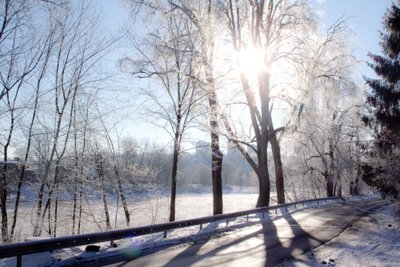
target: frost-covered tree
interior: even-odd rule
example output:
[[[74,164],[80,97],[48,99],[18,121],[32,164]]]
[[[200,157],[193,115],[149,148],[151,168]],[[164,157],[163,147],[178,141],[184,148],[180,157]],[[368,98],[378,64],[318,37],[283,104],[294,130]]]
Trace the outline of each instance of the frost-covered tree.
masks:
[[[213,189],[213,213],[214,215],[223,213],[222,182],[222,168],[223,154],[220,148],[219,104],[217,89],[217,83],[214,74],[214,67],[215,29],[216,25],[215,14],[214,1],[206,1],[168,0],[160,0],[156,1],[148,0],[133,0],[129,1],[133,7],[138,9],[146,7],[150,8],[154,12],[160,12],[166,14],[173,11],[187,19],[197,33],[197,38],[196,45],[199,45],[195,49],[198,53],[200,68],[201,72],[200,77],[200,87],[204,92],[208,101],[208,110],[209,114],[208,118],[209,128],[211,140],[210,144],[211,152],[211,173]]]
[[[363,178],[369,185],[374,186],[385,195],[397,196],[400,191],[400,168],[399,166],[400,152],[400,47],[400,0],[397,4],[393,3],[383,18],[383,24],[385,33],[381,33],[381,45],[383,56],[369,53],[372,63],[367,64],[374,70],[379,79],[364,78],[371,90],[367,92],[367,104],[369,107],[368,113],[363,118],[364,122],[374,130],[375,135],[372,147],[368,152],[366,159],[362,164]]]
[[[348,192],[348,184],[355,179],[354,166],[357,159],[356,143],[359,138],[359,129],[361,122],[356,120],[358,107],[362,102],[357,85],[353,78],[353,72],[355,61],[348,48],[346,36],[347,28],[344,22],[339,22],[328,29],[327,33],[321,32],[313,36],[309,43],[308,53],[304,55],[303,63],[299,71],[299,81],[300,93],[298,98],[292,101],[299,107],[299,111],[291,114],[291,124],[283,141],[292,143],[293,152],[285,159],[286,181],[288,186],[296,197],[308,197],[333,196]]]
[[[161,13],[157,21],[158,27],[147,33],[145,38],[138,44],[135,39],[136,32],[131,32],[129,36],[135,49],[140,54],[135,58],[124,58],[121,62],[121,66],[126,66],[136,79],[151,79],[156,82],[157,86],[147,86],[138,90],[145,100],[143,105],[149,108],[144,108],[146,117],[151,116],[155,120],[154,124],[164,129],[172,139],[173,147],[171,180],[170,211],[169,221],[175,221],[175,209],[178,171],[180,156],[182,152],[182,145],[186,131],[198,115],[198,110],[204,99],[205,93],[200,89],[198,59],[195,47],[198,40],[198,36],[190,21],[185,15],[172,11],[165,14]]]
[[[247,109],[240,120],[229,118],[230,125],[221,114],[229,141],[238,148],[257,176],[259,187],[258,207],[270,205],[270,193],[272,188],[268,148],[271,148],[272,156],[274,165],[275,185],[278,203],[285,203],[284,177],[282,163],[280,137],[286,128],[282,126],[277,118],[279,106],[289,105],[288,91],[294,88],[292,81],[294,76],[292,72],[302,59],[306,46],[305,35],[311,35],[311,31],[314,26],[314,22],[311,10],[307,1],[277,0],[279,1],[221,1],[221,12],[223,13],[228,37],[234,52],[229,55],[230,61],[235,61],[236,79],[240,81],[242,100],[236,102],[241,104],[245,103]],[[244,115],[250,122],[250,134],[244,133],[240,135],[237,131]],[[246,147],[250,151],[256,153],[249,153],[241,147]]]

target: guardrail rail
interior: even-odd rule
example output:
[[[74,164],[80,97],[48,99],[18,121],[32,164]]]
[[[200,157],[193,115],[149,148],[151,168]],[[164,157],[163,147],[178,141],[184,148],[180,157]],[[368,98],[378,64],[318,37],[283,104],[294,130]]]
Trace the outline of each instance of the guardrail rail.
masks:
[[[228,226],[229,220],[246,216],[248,221],[249,215],[256,214],[260,214],[264,217],[265,213],[274,210],[287,210],[290,206],[295,208],[299,205],[303,206],[315,203],[318,205],[322,202],[331,202],[346,201],[341,197],[329,197],[319,199],[305,200],[294,202],[236,212],[198,218],[172,222],[151,225],[139,227],[124,229],[84,234],[71,236],[59,237],[42,240],[38,240],[0,245],[0,259],[3,258],[17,257],[17,267],[22,267],[22,256],[26,255],[55,250],[103,242],[111,242],[111,245],[116,240],[162,232],[164,232],[165,239],[169,230],[199,225],[201,230],[204,224],[220,221],[226,221]]]

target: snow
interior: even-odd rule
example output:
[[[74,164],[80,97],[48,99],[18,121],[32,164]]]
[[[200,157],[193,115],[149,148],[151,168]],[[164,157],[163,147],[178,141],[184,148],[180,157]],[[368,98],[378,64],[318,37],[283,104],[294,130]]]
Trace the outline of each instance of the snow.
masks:
[[[118,248],[110,248],[110,242],[100,243],[101,249],[100,253],[89,252],[85,252],[85,246],[83,246],[49,252],[23,256],[22,260],[23,262],[22,266],[52,266],[66,264],[71,261],[70,258],[84,259],[104,257],[107,258],[121,253],[126,254],[138,253],[143,250],[152,250],[181,243],[187,239],[200,238],[219,227],[224,229],[225,223],[217,224],[204,225],[203,231],[199,231],[199,227],[189,227],[169,232],[167,240],[163,238],[163,233],[159,233],[151,235],[135,237],[128,239],[116,241]],[[128,203],[132,211],[131,216],[133,221],[130,227],[134,227],[158,223],[163,223],[167,221],[168,215],[169,198],[159,195],[155,196],[133,199]],[[183,194],[177,196],[176,207],[176,220],[183,220],[191,218],[197,218],[212,215],[212,194]],[[224,201],[224,213],[250,209],[254,208],[258,195],[250,193],[229,193],[223,195]],[[101,200],[92,200],[89,207],[87,204],[84,220],[82,224],[82,228],[85,233],[101,231],[97,225],[99,224],[103,225],[104,215],[104,210]],[[59,204],[60,215],[58,229],[59,236],[70,234],[71,225],[71,213],[72,205],[70,201],[64,201]],[[20,219],[17,225],[18,233],[17,233],[19,241],[39,239],[29,236],[32,232],[32,221]],[[117,221],[115,224],[116,206],[115,201],[110,201],[109,207],[113,225],[117,224],[119,229],[126,227],[125,221],[121,205],[119,205]],[[20,208],[21,219],[25,213],[29,218],[34,210],[35,202],[24,202]],[[0,266],[16,266],[16,258],[10,258],[8,259],[0,259]],[[229,223],[233,225],[234,221]]]
[[[167,222],[169,217],[169,198],[162,195],[152,195],[148,196],[144,195],[136,198],[129,198],[128,203],[131,215],[131,222],[130,227],[134,227]],[[183,194],[177,196],[176,203],[176,220],[183,220],[193,218],[197,218],[212,215],[212,194]],[[81,225],[82,233],[99,232],[105,228],[105,222],[104,207],[101,199],[92,199],[88,202],[84,202],[83,220]],[[36,202],[32,201],[26,201],[21,203],[19,210],[19,218],[16,229],[16,241],[20,242],[30,239],[33,231],[32,228]],[[257,200],[258,195],[251,193],[228,193],[223,195],[224,201],[224,212],[226,213],[254,208]],[[66,236],[71,234],[72,224],[72,212],[73,206],[71,201],[59,201],[59,215],[57,229],[57,236]],[[124,213],[120,202],[117,209],[117,200],[110,197],[108,205],[112,227],[119,229],[126,228]],[[9,209],[10,215],[13,209],[10,205]],[[43,235],[47,234],[44,231]]]
[[[289,262],[286,262],[278,266],[283,267],[296,266],[300,267],[305,266],[314,266],[312,267],[325,266],[361,267],[368,266],[399,266],[400,260],[400,245],[399,241],[400,235],[400,203],[392,203],[392,204],[379,209],[362,218],[354,223],[351,227],[347,228],[342,234],[317,248]]]
[[[356,222],[337,237],[314,250],[303,255],[289,262],[282,263],[281,267],[292,266],[397,266],[400,261],[400,254],[397,243],[399,225],[398,208],[397,204],[393,203],[372,213]],[[201,231],[198,226],[177,229],[168,233],[167,238],[163,239],[163,232],[151,235],[134,237],[116,241],[117,247],[112,249],[109,242],[98,244],[101,248],[99,252],[85,252],[85,246],[29,255],[23,257],[23,266],[60,266],[102,259],[106,260],[119,255],[138,255],[165,249],[171,246],[208,237],[210,233],[217,234],[226,234],[226,222],[216,222],[204,226]],[[249,208],[254,205],[254,196],[245,196],[233,195],[231,200],[242,196],[244,201],[231,201],[231,206],[227,203],[227,210],[233,211],[243,207],[235,207],[234,203],[240,202],[244,207]],[[247,222],[247,218],[239,218],[238,220],[229,222],[229,231],[234,231],[236,227],[249,226],[259,221],[256,215]],[[185,196],[185,202],[197,203],[204,201],[203,196]],[[16,258],[1,259],[0,266],[16,266]],[[187,210],[186,217],[198,217],[198,209]],[[281,214],[277,213],[273,219],[279,218]],[[250,207],[246,207],[246,202]]]

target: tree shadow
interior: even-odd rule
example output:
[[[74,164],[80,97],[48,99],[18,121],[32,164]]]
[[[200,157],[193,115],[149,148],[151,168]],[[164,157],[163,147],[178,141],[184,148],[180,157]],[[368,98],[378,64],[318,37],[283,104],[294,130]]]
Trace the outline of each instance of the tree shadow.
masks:
[[[231,235],[223,236],[224,242],[219,242],[220,238],[215,238],[211,235],[206,238],[194,243],[190,246],[178,254],[168,262],[162,265],[166,267],[186,266],[190,266],[204,260],[208,263],[207,265],[214,266],[226,265],[233,260],[236,260],[243,257],[243,255],[253,255],[264,251],[264,244],[260,241],[258,245],[242,245],[253,238],[259,238],[263,234],[261,229],[256,229],[247,234],[241,236],[237,238],[229,238]],[[230,252],[229,249],[236,246],[241,247]],[[210,244],[210,240],[214,239],[216,244]],[[202,250],[205,245],[209,245],[206,249]]]
[[[147,247],[142,247],[141,245],[128,247],[121,250],[116,255],[112,255],[103,259],[100,261],[95,259],[91,262],[89,261],[85,261],[85,264],[89,263],[89,266],[103,266],[111,264],[115,264],[114,266],[118,267],[127,266],[132,266],[133,260],[140,258],[141,261],[145,259],[142,257],[162,251],[166,251],[170,248],[173,248],[182,244],[192,243],[191,250],[196,254],[196,244],[200,246],[207,243],[214,235],[224,231],[218,231],[218,226],[220,223],[216,222],[209,224],[200,231],[200,233],[186,237],[182,237],[170,240],[166,242],[161,242],[160,245],[156,245]],[[145,266],[151,266],[151,263],[146,263]],[[147,241],[151,243],[151,239]],[[86,266],[84,265],[76,265],[79,266]],[[170,266],[176,266],[175,264]]]
[[[297,256],[301,255],[324,242],[309,233],[302,228],[297,221],[293,218],[292,214],[286,211],[281,211],[282,217],[286,222],[289,227],[281,225],[279,231],[272,219],[268,218],[262,224],[262,231],[264,235],[265,249],[265,254],[266,254],[264,266],[273,266],[288,260],[290,260]],[[285,266],[291,266],[290,264]]]
[[[202,237],[194,241],[193,244],[177,255],[163,266],[168,267],[173,267],[180,266],[179,262],[182,256],[190,255],[192,256],[185,260],[185,266],[189,266],[207,257],[208,257],[217,252],[217,251],[212,252],[214,253],[199,255],[198,253],[204,245],[208,243],[213,237],[213,235],[218,227],[218,223],[209,223],[203,230],[206,234]]]
[[[224,243],[215,241],[216,244],[210,244],[211,236],[193,244],[174,256],[170,261],[162,265],[166,267],[186,266],[190,266],[204,260],[211,266],[226,265],[231,261],[242,260],[246,262],[243,258],[251,258],[252,265],[257,266],[273,266],[303,253],[324,242],[305,231],[297,222],[290,213],[284,212],[281,217],[287,222],[284,226],[277,228],[272,217],[268,214],[259,217],[262,228],[253,230],[247,229],[248,233],[239,233],[236,238],[225,236]],[[282,230],[286,232],[280,236],[277,232]]]
[[[173,266],[189,266],[200,263],[211,266],[226,265],[231,261],[242,262],[252,263],[253,266],[272,266],[294,258],[329,240],[320,229],[314,230],[318,237],[322,236],[323,240],[306,231],[290,213],[282,210],[279,216],[274,216],[267,213],[257,215],[258,221],[253,223],[260,224],[261,228],[244,227],[237,231],[219,238],[215,238],[215,234],[227,232],[225,231],[218,231],[218,223],[209,224],[191,240],[189,246],[178,249],[171,250],[165,263],[156,263],[160,266],[172,267]],[[124,255],[124,259],[119,258],[119,260],[113,259],[114,263],[120,263],[116,266],[131,266],[133,258],[140,258],[137,264],[149,266],[154,264],[152,257],[140,257],[149,254],[142,251],[141,255],[130,256]],[[152,251],[151,254],[158,251],[165,250],[165,246]],[[321,217],[326,214],[320,214]]]

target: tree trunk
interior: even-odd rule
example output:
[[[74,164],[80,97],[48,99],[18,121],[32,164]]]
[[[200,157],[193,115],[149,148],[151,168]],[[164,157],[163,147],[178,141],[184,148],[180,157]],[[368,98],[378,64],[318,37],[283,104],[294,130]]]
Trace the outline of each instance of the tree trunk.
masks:
[[[120,178],[119,172],[117,166],[114,166],[114,169],[115,175],[117,179],[118,194],[121,199],[121,200],[123,207],[126,220],[127,227],[131,226],[130,225],[130,215],[126,199],[124,193],[122,185],[121,176]]]
[[[59,171],[61,160],[62,159],[58,158],[55,164],[55,170],[53,182],[48,192],[46,204],[41,215],[42,216],[41,223],[42,227],[47,212],[48,214],[48,223],[49,235],[53,234],[52,233],[51,220],[51,204],[53,196],[54,191],[58,189],[59,184]],[[39,229],[38,233],[40,237],[42,229]]]
[[[1,221],[2,234],[1,232],[3,242],[9,242],[8,223],[7,204],[9,176],[8,161],[8,149],[11,143],[12,138],[14,130],[15,122],[14,106],[11,102],[9,93],[7,91],[6,95],[6,99],[8,106],[10,109],[10,129],[9,127],[7,138],[3,148],[3,153],[4,165],[2,169],[0,184],[0,200],[1,214],[2,222]]]
[[[106,193],[104,182],[104,177],[103,177],[99,179],[101,180],[101,189],[102,199],[104,207],[105,216],[106,222],[106,230],[111,230],[111,225],[109,213],[108,209],[108,205]]]
[[[79,199],[79,208],[78,219],[77,232],[78,236],[81,232],[82,212],[83,214],[83,176],[81,176],[80,181]]]
[[[213,197],[213,214],[215,215],[223,213],[222,180],[222,167],[223,155],[220,149],[219,142],[218,110],[218,103],[216,91],[216,86],[214,77],[212,71],[212,50],[208,56],[208,49],[213,49],[213,43],[211,44],[211,48],[207,47],[205,40],[208,39],[204,36],[202,36],[202,44],[203,54],[202,59],[205,70],[205,74],[208,88],[207,93],[208,93],[209,109],[209,119],[210,127],[211,145],[210,143],[211,151],[211,161],[212,175]],[[202,34],[205,35],[204,31]]]
[[[179,140],[179,132],[177,131],[176,130],[174,143],[173,160],[172,164],[171,185],[170,206],[169,222],[170,221],[175,221],[175,217],[176,197],[176,192],[177,178],[178,160],[179,156],[180,144],[178,144]]]
[[[277,133],[273,133],[270,137],[271,148],[273,156],[274,161],[275,175],[276,186],[277,200],[277,204],[281,204],[285,203],[285,196],[284,183],[283,168],[282,164],[281,155],[280,145],[277,137]],[[272,121],[271,114],[269,114],[270,118],[269,117],[270,123],[270,132],[273,132],[274,130],[273,122]]]
[[[44,191],[45,186],[45,182],[43,179],[40,184],[40,185],[38,193],[38,202],[36,210],[36,218],[33,229],[33,236],[35,237],[40,236],[41,231],[41,227],[42,227],[40,222],[41,220],[41,215],[43,203]]]
[[[57,235],[57,230],[58,214],[58,205],[59,199],[58,194],[59,190],[59,186],[58,184],[56,185],[55,194],[54,216],[53,229],[53,237],[56,237]]]
[[[48,230],[48,235],[51,236],[52,234],[52,229],[51,224],[52,226],[51,215],[51,198],[48,198],[46,205],[45,210],[43,213],[42,221],[42,225],[44,225],[44,221],[46,212],[47,209]],[[41,236],[41,231],[40,234]]]
[[[354,183],[353,190],[353,195],[359,195],[359,180],[360,179],[356,178]]]
[[[334,184],[333,179],[331,179],[329,172],[325,172],[325,175],[324,175],[326,179],[326,193],[327,197],[331,197],[334,196]]]
[[[257,175],[259,183],[259,194],[257,202],[256,207],[264,207],[269,206],[270,196],[270,183],[268,165],[268,140],[264,134],[264,138],[259,139],[257,144],[258,150],[258,163]]]
[[[219,138],[218,134],[211,133],[211,138],[212,142],[211,146],[212,160],[212,176],[213,194],[214,198],[213,205],[213,214],[215,215],[223,213],[223,208],[222,185],[222,167],[223,155],[219,147]]]
[[[337,176],[335,183],[335,190],[334,192],[335,196],[340,196],[341,198],[342,194],[342,190],[341,181],[339,176]]]
[[[330,160],[328,173],[327,180],[327,196],[330,197],[335,195],[335,190],[334,167],[335,169],[334,162],[334,147],[332,139],[330,137],[329,142],[329,158]]]
[[[72,235],[75,235],[76,221],[77,206],[78,188],[78,181],[77,172],[75,171],[74,179],[73,183],[74,185],[73,200],[73,204],[72,221]]]
[[[272,125],[269,103],[270,105],[270,74],[266,71],[262,71],[258,76],[259,95],[260,99],[261,109],[261,124],[260,122],[261,136],[257,141],[258,149],[259,172],[260,190],[259,200],[257,203],[257,207],[267,206],[269,205],[270,191],[270,183],[268,167],[268,146],[270,130],[270,126]]]
[[[273,155],[275,171],[276,188],[277,198],[277,204],[281,204],[285,203],[285,196],[284,183],[283,170],[281,156],[280,149],[280,145],[277,139],[276,135],[273,135],[270,140],[271,144],[271,148]]]
[[[74,160],[75,160],[74,164],[74,168],[73,189],[73,202],[72,223],[72,235],[75,235],[76,221],[77,206],[78,196],[78,174],[79,158],[77,148],[77,143],[76,122],[75,120],[76,116],[76,110],[74,110]]]
[[[25,174],[26,165],[25,164],[26,160],[25,160],[22,166],[21,173],[18,180],[17,187],[16,197],[15,202],[13,216],[13,220],[10,233],[10,241],[13,241],[14,237],[17,219],[18,215],[19,203],[21,194],[21,190]],[[28,143],[29,145],[29,140]]]
[[[2,170],[0,185],[0,197],[1,215],[2,221],[1,225],[2,231],[1,236],[2,234],[2,241],[5,243],[9,241],[8,228],[7,204],[7,182],[8,170],[7,161],[5,161]]]
[[[95,160],[96,170],[99,176],[100,183],[100,187],[102,196],[103,205],[105,214],[106,226],[106,230],[111,230],[111,223],[108,208],[108,203],[106,193],[105,184],[105,180],[104,171],[102,163],[102,156],[97,152],[96,151]]]
[[[270,194],[270,185],[268,168],[266,158],[265,161],[260,162],[259,171],[258,169],[257,174],[259,185],[259,192],[256,207],[265,207],[269,206]]]
[[[209,116],[211,143],[211,158],[213,194],[213,214],[223,214],[222,181],[222,165],[223,155],[220,149],[219,144],[218,108],[218,104],[215,80],[213,74],[213,64],[214,36],[213,36],[211,19],[212,15],[211,13],[212,9],[211,2],[209,0],[207,10],[207,17],[204,28],[197,15],[186,7],[180,7],[175,5],[175,7],[179,8],[186,14],[196,27],[199,32],[201,44],[201,58],[205,73],[205,77],[209,103]]]
[[[213,214],[215,215],[223,213],[223,208],[222,185],[222,167],[223,155],[220,149],[219,143],[218,124],[218,115],[216,95],[215,88],[215,84],[212,76],[207,80],[213,85],[213,90],[209,94],[210,120],[211,146],[211,159],[212,175],[213,197]]]
[[[334,196],[334,184],[332,180],[330,179],[328,179],[327,182],[326,189],[327,193],[327,197],[331,197]]]

